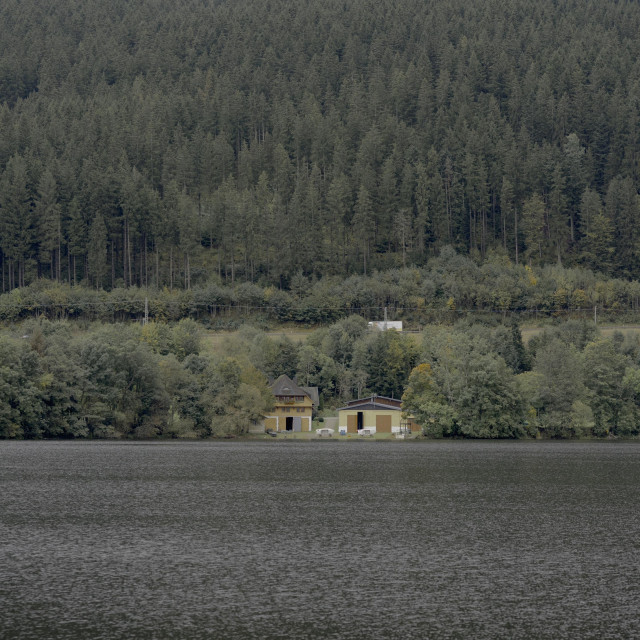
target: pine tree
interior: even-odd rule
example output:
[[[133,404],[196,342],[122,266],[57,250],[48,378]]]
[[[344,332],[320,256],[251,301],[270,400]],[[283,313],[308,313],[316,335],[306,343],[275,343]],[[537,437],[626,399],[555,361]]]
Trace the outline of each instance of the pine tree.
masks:
[[[40,261],[50,263],[50,279],[60,281],[61,275],[61,259],[62,231],[61,208],[57,198],[57,183],[51,171],[47,168],[42,173],[38,187],[38,193],[35,205],[35,214],[39,230]]]
[[[87,254],[88,274],[93,285],[98,289],[103,288],[107,272],[108,265],[107,260],[107,229],[103,217],[98,212],[91,223],[89,234],[89,241]]]
[[[8,162],[4,173],[0,179],[0,236],[2,240],[2,250],[8,261],[9,288],[26,286],[26,265],[34,239],[35,231],[33,224],[33,198],[28,184],[27,165],[25,159],[19,155],[15,155]]]
[[[353,235],[355,243],[359,247],[363,262],[363,273],[367,276],[367,265],[370,255],[371,243],[374,235],[373,230],[374,221],[373,216],[373,208],[370,195],[367,189],[362,185],[358,192],[357,200],[355,206],[352,224]]]
[[[524,236],[526,246],[525,255],[530,262],[535,254],[542,260],[542,251],[544,239],[545,219],[545,205],[542,198],[539,194],[535,194],[525,201],[522,211],[522,229]]]

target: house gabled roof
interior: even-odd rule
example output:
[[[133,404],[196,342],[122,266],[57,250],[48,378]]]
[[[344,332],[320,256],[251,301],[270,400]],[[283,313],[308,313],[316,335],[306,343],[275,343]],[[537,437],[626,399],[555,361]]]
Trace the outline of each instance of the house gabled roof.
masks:
[[[399,410],[402,406],[402,401],[398,398],[388,398],[385,396],[368,396],[365,398],[359,398],[356,400],[349,400],[346,405],[348,407],[357,407],[368,402],[372,402],[385,405],[391,407],[398,407]]]
[[[388,405],[380,403],[370,402],[372,403],[365,403],[357,405],[351,405],[339,408],[338,411],[349,410],[355,411],[372,410],[397,411],[402,411],[401,407],[393,405]]]
[[[311,398],[313,405],[317,407],[319,403],[319,394],[318,387],[301,387],[307,394]]]
[[[374,395],[369,397],[349,401],[346,406],[339,408],[338,411],[345,410],[381,410],[402,411],[401,400]]]
[[[305,396],[309,397],[314,405],[318,405],[318,389],[315,387],[301,387],[288,377],[287,375],[283,374],[275,381],[271,387],[274,396]]]

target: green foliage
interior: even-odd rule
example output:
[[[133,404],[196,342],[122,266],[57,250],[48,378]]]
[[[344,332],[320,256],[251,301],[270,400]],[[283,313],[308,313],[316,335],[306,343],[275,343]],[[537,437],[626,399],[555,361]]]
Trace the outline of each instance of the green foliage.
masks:
[[[47,386],[48,380],[42,376],[37,355],[29,347],[28,343],[0,336],[0,438],[36,438],[42,435],[42,420],[44,412],[43,401],[43,387]]]
[[[537,350],[533,370],[538,375],[535,379],[536,383],[531,390],[530,403],[538,412],[539,427],[543,434],[552,437],[565,437],[575,435],[571,427],[574,402],[587,400],[587,390],[584,384],[584,371],[581,354],[574,346],[555,338]]]
[[[282,322],[330,326],[343,321],[347,324],[334,328],[329,339],[334,357],[346,365],[352,356],[339,345],[343,333],[347,342],[367,329],[365,319],[380,320],[385,307],[390,320],[402,319],[408,327],[438,322],[453,322],[471,313],[475,319],[491,316],[524,320],[534,317],[574,317],[583,319],[567,326],[567,331],[583,332],[582,345],[589,340],[595,306],[598,320],[620,318],[635,313],[640,305],[640,286],[639,282],[606,278],[580,268],[553,267],[533,268],[513,263],[495,251],[480,265],[449,247],[421,268],[390,269],[367,276],[351,276],[343,280],[337,277],[307,280],[303,287],[298,280],[296,296],[284,290],[247,283],[224,286],[214,276],[204,285],[192,285],[191,289],[117,287],[108,291],[69,285],[42,279],[26,287],[0,294],[0,322],[13,322],[35,315],[44,315],[51,319],[76,318],[107,321],[141,320],[145,314],[145,301],[148,301],[149,318],[159,323],[176,322],[188,318],[218,328],[233,328],[250,320],[256,323]],[[511,366],[527,366],[515,352],[522,349],[511,340],[513,353],[505,356]],[[350,321],[350,315],[357,315],[360,320]]]
[[[435,438],[453,435],[457,416],[454,408],[447,404],[443,396],[438,389],[434,379],[431,364],[423,363],[413,369],[409,377],[405,391],[402,397],[403,413],[405,417],[411,416],[422,426],[424,435]]]
[[[639,109],[635,62],[640,56],[640,9],[636,3],[493,2],[468,0],[463,11],[449,4],[408,0],[399,6],[384,2],[376,12],[361,0],[303,5],[198,1],[120,3],[111,11],[97,1],[60,0],[52,7],[29,0],[2,2],[0,24],[9,25],[0,46],[0,256],[4,292],[43,279],[110,289],[153,286],[160,290],[204,288],[211,274],[232,287],[247,280],[282,292],[261,302],[281,321],[330,322],[340,319],[301,301],[299,280],[385,271],[414,264],[422,266],[446,244],[480,259],[499,249],[516,262],[577,264],[626,278],[640,276],[637,129]],[[511,307],[515,289],[504,287],[491,303],[502,310]],[[462,297],[450,292],[458,310],[476,290],[461,286]],[[295,304],[283,290],[295,283]]]
[[[595,433],[599,435],[613,434],[618,435],[627,430],[622,426],[625,400],[625,386],[622,382],[628,365],[628,358],[621,354],[612,340],[601,340],[588,344],[585,348],[583,354],[584,359],[585,383],[592,395],[591,406],[593,412]]]
[[[366,386],[376,394],[394,398],[400,398],[412,369],[416,363],[417,353],[414,340],[410,337],[393,331],[373,331],[360,340],[354,347],[353,368],[367,373],[367,379]]]
[[[523,343],[520,326],[516,321],[512,321],[510,326],[500,325],[493,331],[489,339],[493,350],[501,357],[514,373],[520,373],[530,368],[530,357]]]
[[[640,349],[636,341],[618,334],[606,340],[580,322],[562,322],[538,335],[530,351],[523,346],[517,327],[491,319],[485,322],[461,321],[452,327],[431,325],[424,329],[420,347],[412,335],[366,329],[364,319],[353,316],[313,333],[303,344],[247,326],[205,353],[201,352],[200,328],[191,319],[172,325],[93,324],[83,329],[68,322],[31,319],[0,335],[0,438],[137,438],[232,437],[243,435],[269,412],[274,400],[266,381],[283,370],[306,386],[318,386],[322,404],[333,408],[352,398],[372,394],[402,397],[404,417],[414,417],[427,436],[479,438],[633,436],[640,432]],[[523,371],[525,362],[532,370]]]
[[[118,325],[93,325],[88,332],[70,332],[67,323],[40,321],[25,322],[21,330],[22,338],[0,335],[0,438],[131,437],[191,437],[245,432],[250,424],[261,419],[273,400],[266,384],[266,377],[247,362],[228,358],[216,363],[199,355],[199,327],[191,321],[182,321],[174,327]]]
[[[210,379],[205,392],[206,403],[208,407],[209,427],[211,435],[222,436],[232,436],[246,434],[252,424],[260,420],[272,408],[273,398],[266,384],[266,378],[251,366],[244,366],[236,359],[226,358],[209,369]]]
[[[490,346],[490,329],[481,330],[474,335],[462,327],[452,330],[437,330],[424,333],[423,353],[431,380],[414,401],[418,412],[416,416],[428,435],[453,435],[477,438],[501,438],[518,437],[524,434],[524,404],[513,374],[504,361]],[[449,408],[445,411],[436,405],[445,405]]]

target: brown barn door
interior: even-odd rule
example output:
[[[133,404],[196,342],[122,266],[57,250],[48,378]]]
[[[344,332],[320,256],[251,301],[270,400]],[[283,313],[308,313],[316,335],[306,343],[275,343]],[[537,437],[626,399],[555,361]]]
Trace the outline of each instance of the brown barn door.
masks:
[[[392,429],[391,428],[391,424],[392,422],[391,415],[376,415],[376,432],[381,433],[391,433]]]

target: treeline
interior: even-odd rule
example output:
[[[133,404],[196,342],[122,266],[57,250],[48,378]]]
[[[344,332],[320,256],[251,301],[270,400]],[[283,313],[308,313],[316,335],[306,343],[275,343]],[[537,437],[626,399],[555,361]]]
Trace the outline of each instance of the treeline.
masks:
[[[394,333],[369,332],[365,319],[354,315],[313,333],[305,344],[298,344],[284,336],[272,338],[256,328],[246,327],[214,348],[204,342],[199,324],[187,318],[172,326],[163,323],[91,325],[85,331],[66,321],[28,320],[14,330],[0,333],[0,438],[97,438],[202,437],[243,435],[271,409],[274,399],[266,383],[285,373],[307,385],[319,386],[323,403],[333,406],[370,388],[399,398],[411,370],[416,363],[417,349],[413,338]]]
[[[224,283],[248,282],[288,289],[299,272],[308,278],[342,277],[423,264],[445,245],[481,258],[498,247],[516,263],[579,265],[621,278],[640,277],[640,6],[634,2],[491,0],[314,2],[257,0],[236,2],[145,0],[127,1],[61,0],[50,6],[34,0],[3,0],[0,10],[0,266],[3,292],[43,279],[113,289],[150,286],[188,289],[205,284],[213,272]]]
[[[602,339],[592,323],[572,320],[549,327],[524,345],[517,322],[503,323],[494,318],[480,322],[464,320],[452,326],[430,325],[419,339],[414,335],[369,330],[362,316],[350,316],[311,333],[305,342],[295,342],[284,335],[275,338],[247,325],[214,346],[206,342],[197,323],[187,318],[172,326],[158,323],[102,325],[97,323],[82,331],[68,321],[28,320],[12,332],[5,330],[0,336],[0,438],[206,438],[244,435],[270,411],[273,401],[267,381],[285,373],[305,385],[320,388],[320,417],[352,398],[375,394],[403,399],[404,411],[419,421],[427,437],[504,438],[541,437],[552,438],[637,436],[640,432],[640,336],[632,335]]]
[[[218,329],[233,329],[247,322],[265,327],[287,323],[326,325],[353,314],[361,315],[369,320],[382,320],[386,308],[388,320],[405,320],[407,329],[416,329],[434,322],[451,323],[468,314],[515,316],[524,321],[561,316],[586,317],[636,322],[640,306],[640,281],[610,278],[580,267],[572,268],[560,266],[532,267],[513,263],[502,251],[491,252],[481,264],[445,246],[438,256],[429,260],[424,267],[401,268],[348,277],[328,276],[319,279],[307,277],[301,270],[293,275],[287,290],[246,282],[225,285],[215,275],[190,289],[119,287],[108,291],[64,284],[41,279],[28,286],[0,295],[0,323],[16,322],[32,316],[43,316],[50,319],[72,319],[112,321],[142,320],[145,316],[159,322],[174,322],[188,317]]]
[[[561,438],[637,436],[640,432],[640,341],[637,335],[628,336],[618,333],[608,340],[599,336],[592,324],[570,321],[547,329],[524,346],[517,328],[461,325],[450,329],[434,327],[424,332],[420,364],[411,372],[403,398],[403,410],[415,416],[429,437],[508,438],[533,437]]]
[[[80,334],[64,322],[28,321],[20,329],[20,335],[0,334],[0,438],[26,438],[203,437],[246,433],[253,422],[260,421],[273,402],[265,377],[244,359],[228,357],[207,357],[200,354],[200,329],[193,321],[183,320],[172,328],[165,325],[97,325]]]

